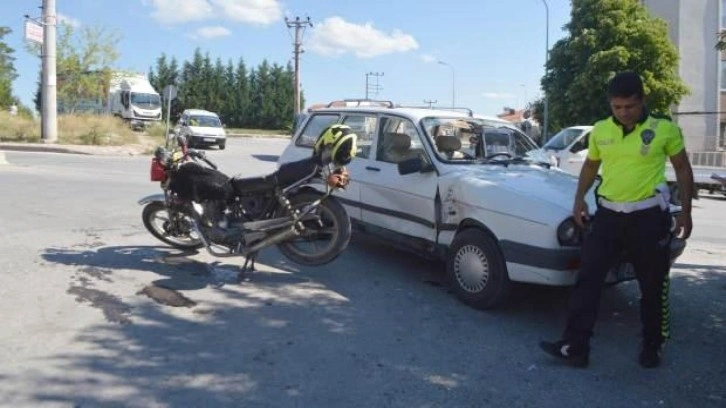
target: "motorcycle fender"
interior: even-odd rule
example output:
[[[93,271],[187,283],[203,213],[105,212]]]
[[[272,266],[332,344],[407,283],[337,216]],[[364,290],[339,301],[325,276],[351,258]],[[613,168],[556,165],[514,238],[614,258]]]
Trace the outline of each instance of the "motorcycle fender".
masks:
[[[140,205],[145,205],[152,202],[160,202],[164,203],[165,201],[165,195],[163,194],[153,194],[144,197],[139,200],[138,203]]]

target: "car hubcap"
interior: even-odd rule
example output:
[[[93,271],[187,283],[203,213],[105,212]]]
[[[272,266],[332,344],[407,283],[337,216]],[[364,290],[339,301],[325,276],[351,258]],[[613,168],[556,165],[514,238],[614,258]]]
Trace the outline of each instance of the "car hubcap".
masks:
[[[457,253],[454,260],[454,272],[459,285],[461,287],[468,292],[473,293],[477,293],[483,290],[488,281],[489,275],[489,266],[487,258],[483,251],[475,245],[468,245],[461,248]]]

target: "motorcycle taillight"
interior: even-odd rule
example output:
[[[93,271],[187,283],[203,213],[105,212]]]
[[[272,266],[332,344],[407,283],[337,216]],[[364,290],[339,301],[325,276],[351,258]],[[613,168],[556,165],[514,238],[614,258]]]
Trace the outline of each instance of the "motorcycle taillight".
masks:
[[[166,178],[166,174],[164,166],[160,160],[156,158],[152,158],[150,173],[150,177],[151,181],[164,181]]]

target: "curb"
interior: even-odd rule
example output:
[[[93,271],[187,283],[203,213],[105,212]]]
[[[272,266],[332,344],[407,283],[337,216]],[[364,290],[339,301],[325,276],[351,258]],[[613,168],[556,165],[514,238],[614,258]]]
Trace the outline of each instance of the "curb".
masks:
[[[55,146],[43,145],[19,144],[0,144],[0,153],[1,157],[4,157],[4,153],[1,151],[12,151],[35,152],[42,152],[65,153],[75,154],[90,155],[91,153],[81,151],[70,148],[59,147]]]

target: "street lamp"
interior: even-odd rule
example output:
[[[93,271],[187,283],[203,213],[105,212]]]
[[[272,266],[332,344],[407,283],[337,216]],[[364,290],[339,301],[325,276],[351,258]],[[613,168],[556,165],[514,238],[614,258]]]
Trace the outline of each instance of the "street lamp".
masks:
[[[542,142],[546,141],[548,137],[549,113],[548,94],[545,89],[544,102],[544,120],[542,138]],[[545,37],[546,41],[546,50],[545,71],[545,75],[547,72],[547,66],[549,59],[549,11],[548,4],[546,0],[542,0],[546,13],[546,33]]]
[[[456,107],[455,100],[455,72],[454,67],[450,64],[443,61],[438,61],[439,64],[449,66],[447,67],[451,68],[452,74],[452,108]]]

